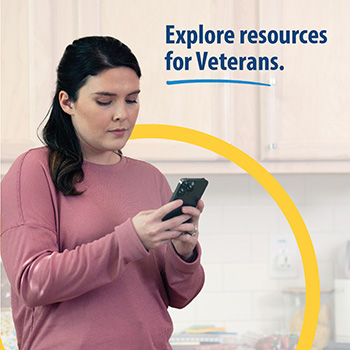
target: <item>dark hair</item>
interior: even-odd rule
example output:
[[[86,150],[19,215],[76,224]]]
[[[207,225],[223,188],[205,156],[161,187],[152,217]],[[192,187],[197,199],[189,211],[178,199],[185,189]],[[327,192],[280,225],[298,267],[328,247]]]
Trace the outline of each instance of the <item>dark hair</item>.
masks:
[[[57,77],[56,90],[51,107],[48,113],[49,118],[43,129],[43,137],[44,143],[49,147],[49,164],[51,176],[56,188],[66,195],[78,195],[82,193],[76,190],[75,185],[83,180],[84,174],[82,169],[83,159],[81,147],[69,114],[65,113],[62,109],[59,102],[59,94],[62,90],[66,92],[72,102],[76,102],[81,87],[84,86],[90,76],[95,76],[105,70],[122,66],[132,68],[140,79],[141,71],[136,58],[129,48],[124,44],[118,40],[112,37],[102,36],[91,36],[75,40],[72,44],[68,45],[58,66],[57,71]]]

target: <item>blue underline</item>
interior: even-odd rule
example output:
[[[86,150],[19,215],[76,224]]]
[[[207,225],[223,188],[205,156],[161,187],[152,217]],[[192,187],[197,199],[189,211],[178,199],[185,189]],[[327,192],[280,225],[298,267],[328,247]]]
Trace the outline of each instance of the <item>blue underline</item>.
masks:
[[[227,83],[242,84],[246,84],[264,86],[271,86],[271,84],[257,82],[241,80],[218,79],[217,79],[191,79],[187,80],[176,80],[166,81],[166,84],[169,85],[187,84],[200,83]]]

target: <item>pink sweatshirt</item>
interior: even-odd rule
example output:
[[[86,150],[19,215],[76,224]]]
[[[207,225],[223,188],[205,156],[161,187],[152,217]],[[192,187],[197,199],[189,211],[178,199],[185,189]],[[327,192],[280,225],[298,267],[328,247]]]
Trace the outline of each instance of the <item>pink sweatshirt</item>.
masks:
[[[172,323],[166,307],[183,308],[199,293],[204,281],[204,274],[200,262],[200,246],[197,245],[197,260],[188,264],[179,257],[170,242],[159,249],[146,251],[133,226],[131,218],[142,210],[155,209],[168,202],[171,192],[165,177],[150,164],[123,156],[120,162],[114,165],[101,165],[85,162],[83,166],[85,180],[76,187],[86,192],[79,196],[65,196],[54,188],[48,168],[48,150],[43,147],[29,151],[18,158],[2,181],[2,204],[1,253],[5,269],[12,287],[12,310],[20,350],[93,350],[152,350],[171,349],[168,341],[172,333]]]

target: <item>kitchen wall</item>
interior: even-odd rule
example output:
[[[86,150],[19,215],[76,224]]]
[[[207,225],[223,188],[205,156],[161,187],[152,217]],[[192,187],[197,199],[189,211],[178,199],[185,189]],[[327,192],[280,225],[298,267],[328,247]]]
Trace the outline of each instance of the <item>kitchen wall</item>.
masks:
[[[288,287],[305,287],[302,265],[298,249],[297,251],[297,278],[275,279],[270,278],[270,240],[275,237],[286,237],[294,239],[293,233],[279,208],[264,189],[250,175],[205,175],[210,184],[204,197],[206,206],[200,221],[200,240],[203,251],[202,260],[206,274],[206,283],[201,293],[189,306],[181,310],[170,309],[176,332],[194,325],[216,325],[243,334],[247,332],[256,332],[266,334],[285,331],[286,322],[296,307],[291,296],[281,291]],[[289,195],[299,210],[308,228],[316,253],[320,275],[321,290],[328,291],[321,294],[321,301],[331,305],[333,295],[329,291],[337,274],[335,267],[339,248],[346,240],[350,240],[350,174],[329,174],[327,175],[276,175],[275,177]],[[1,288],[3,315],[7,326],[9,314],[9,286],[3,270],[1,278]],[[1,338],[9,345],[15,335],[8,325]],[[178,175],[167,175],[170,184],[173,189],[178,181]],[[301,294],[301,306],[305,298]]]
[[[203,250],[203,263],[206,273],[206,283],[200,295],[184,310],[171,310],[176,332],[194,324],[224,326],[227,330],[240,332],[253,331],[266,333],[279,331],[283,332],[288,318],[285,313],[290,309],[291,296],[281,291],[287,287],[305,287],[304,274],[298,249],[297,269],[298,277],[283,279],[270,279],[270,240],[276,236],[294,237],[287,221],[276,204],[260,184],[248,175],[207,175],[210,184],[204,198],[206,206],[200,222],[200,239]],[[321,289],[327,291],[321,295],[321,302],[330,303],[332,295],[326,288],[332,288],[334,279],[337,273],[335,265],[339,248],[350,237],[350,175],[329,175],[276,175],[275,177],[287,192],[297,207],[307,226],[315,249],[319,268]],[[168,176],[171,186],[175,187],[178,176]]]

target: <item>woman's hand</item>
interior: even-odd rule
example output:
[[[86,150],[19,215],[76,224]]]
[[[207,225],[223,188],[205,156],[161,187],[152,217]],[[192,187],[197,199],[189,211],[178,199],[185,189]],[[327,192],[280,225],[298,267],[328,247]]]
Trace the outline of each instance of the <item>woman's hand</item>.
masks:
[[[182,200],[176,200],[165,205],[156,210],[152,210],[142,211],[132,218],[132,222],[139,237],[146,249],[149,250],[163,245],[171,240],[177,252],[183,259],[188,260],[191,258],[198,239],[198,222],[200,214],[203,210],[205,204],[200,200],[196,208],[188,206],[182,208],[183,214],[179,216],[163,221],[161,220],[164,216],[182,205]],[[196,230],[194,237],[187,233],[192,232]],[[190,223],[185,222],[191,219]]]
[[[192,259],[194,253],[194,249],[197,243],[199,235],[198,228],[199,217],[202,212],[204,208],[204,202],[201,200],[199,200],[196,208],[188,206],[182,208],[182,212],[191,216],[191,223],[185,223],[178,227],[173,228],[182,232],[182,234],[177,237],[172,239],[172,242],[177,252],[184,260],[189,261]],[[193,236],[188,232],[192,232],[195,231]]]
[[[132,222],[139,237],[146,249],[149,250],[163,245],[170,240],[179,236],[184,231],[181,231],[183,223],[191,218],[191,215],[183,214],[162,222],[162,218],[173,210],[181,206],[183,202],[180,200],[176,200],[165,205],[156,210],[150,210],[139,212],[136,216],[132,218]],[[189,227],[191,230],[191,223]]]

